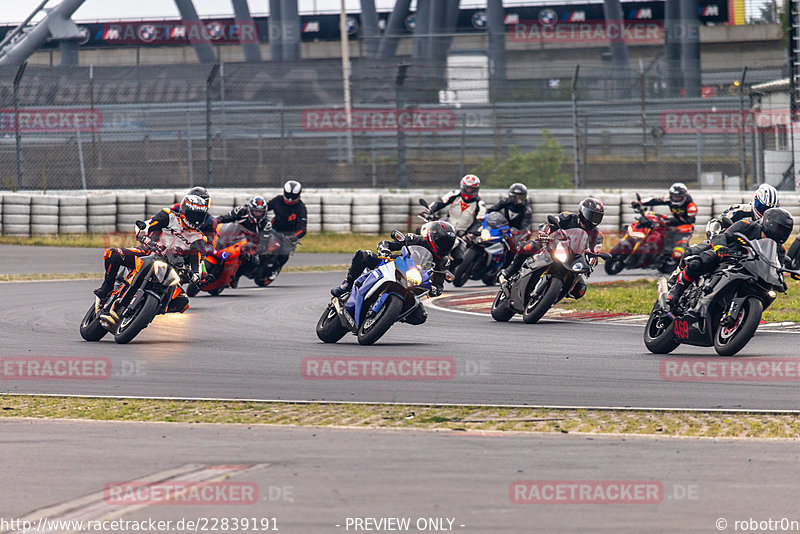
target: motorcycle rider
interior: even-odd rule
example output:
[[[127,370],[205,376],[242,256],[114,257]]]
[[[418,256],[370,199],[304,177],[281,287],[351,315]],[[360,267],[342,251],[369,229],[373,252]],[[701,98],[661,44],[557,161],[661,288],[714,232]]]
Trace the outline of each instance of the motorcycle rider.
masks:
[[[278,195],[269,200],[267,204],[267,210],[273,212],[274,216],[271,222],[273,230],[283,235],[294,245],[306,234],[307,226],[307,208],[301,199],[302,187],[299,181],[289,180],[284,185],[282,195]],[[290,257],[287,253],[275,257],[275,262],[268,274],[268,280],[274,280]]]
[[[455,229],[458,236],[462,237],[468,234],[478,235],[480,223],[486,216],[486,206],[484,202],[479,196],[481,182],[478,176],[471,174],[467,174],[460,179],[460,190],[453,190],[447,193],[439,200],[430,205],[428,210],[423,211],[423,216],[434,216],[442,210],[446,210],[443,220],[449,221]],[[463,259],[466,248],[465,242],[459,240],[458,244],[452,251],[451,255],[453,259],[452,268],[457,267]]]
[[[676,182],[670,187],[668,196],[663,198],[652,198],[642,202],[634,201],[630,204],[633,208],[668,205],[672,215],[666,220],[668,233],[665,242],[665,250],[673,249],[672,256],[676,260],[681,258],[688,245],[692,232],[684,232],[678,229],[681,225],[695,224],[698,208],[688,193],[687,187],[682,182]]]
[[[604,214],[604,207],[601,201],[591,197],[587,197],[581,202],[577,213],[563,212],[558,215],[559,225],[562,230],[581,228],[589,235],[588,248],[595,252],[599,251],[603,242],[603,233],[596,227],[602,222]],[[509,266],[500,273],[498,280],[501,284],[504,283],[518,272],[527,258],[538,253],[554,238],[553,234],[559,229],[554,225],[548,224],[542,226],[536,238],[529,241],[525,244]],[[573,298],[578,299],[584,296],[587,286],[582,276],[570,293]]]
[[[527,188],[524,184],[518,183],[514,183],[509,188],[508,197],[487,208],[487,213],[496,212],[501,212],[509,222],[509,226],[513,229],[519,231],[529,230],[532,224],[533,216],[531,208],[527,201]]]
[[[206,220],[201,223],[200,230],[206,237],[209,245],[213,244],[216,230],[216,221],[210,213],[206,213]],[[198,186],[192,188],[187,192],[186,196],[193,195],[198,196],[203,199],[206,203],[207,208],[210,207],[210,197],[208,192],[205,187]],[[180,211],[180,202],[176,202],[170,209],[175,212]]]
[[[743,219],[730,226],[725,232],[715,235],[711,240],[711,248],[685,258],[685,267],[680,272],[674,285],[667,295],[666,303],[669,308],[673,309],[688,285],[701,276],[715,271],[723,260],[742,250],[742,245],[734,234],[741,233],[751,240],[763,238],[773,239],[778,245],[778,255],[780,263],[784,263],[786,252],[783,245],[788,238],[793,228],[793,219],[790,213],[782,208],[768,208],[759,220],[751,221]]]
[[[751,202],[747,204],[734,204],[728,207],[718,218],[714,218],[710,220],[706,227],[707,239],[711,239],[715,235],[723,231],[728,227],[722,220],[723,217],[727,217],[734,223],[744,219],[755,221],[759,220],[767,209],[779,207],[779,200],[777,190],[772,186],[768,184],[761,184],[757,189]]]
[[[435,221],[425,225],[422,235],[407,233],[408,244],[422,246],[431,252],[434,258],[434,264],[431,279],[432,286],[428,294],[433,297],[441,295],[449,261],[448,257],[456,242],[456,231],[452,224],[446,221]],[[393,240],[389,241],[384,240],[377,245],[377,254],[369,250],[359,250],[355,253],[345,279],[340,285],[331,289],[331,294],[335,297],[340,297],[350,291],[356,279],[367,269],[374,269],[380,264],[381,260],[380,256],[390,256],[391,252],[399,251],[406,243]]]
[[[204,250],[208,243],[200,229],[207,216],[207,205],[203,199],[195,195],[187,195],[181,202],[177,211],[174,207],[165,208],[154,216],[144,230],[148,233],[144,239],[145,244],[158,242],[164,229],[168,229],[177,234],[199,233],[203,239],[198,241]],[[135,258],[149,254],[149,250],[137,247],[132,248],[110,248],[105,251],[104,258],[105,273],[102,285],[93,292],[101,301],[107,298],[113,290],[116,277],[121,266],[131,269],[135,268]],[[196,284],[200,282],[200,256],[204,251],[198,250],[198,254],[191,254],[187,256],[190,266],[190,281]],[[188,306],[188,299],[178,285],[179,293],[172,298],[168,307],[167,312],[183,312]],[[115,317],[112,322],[117,322]]]
[[[233,208],[230,212],[217,218],[217,224],[222,224],[232,222],[236,222],[249,233],[254,235],[253,239],[256,240],[262,231],[270,229],[270,223],[267,217],[267,202],[262,196],[256,196],[249,199],[247,204]],[[235,289],[238,285],[239,280],[242,275],[257,266],[259,262],[258,255],[254,252],[242,256],[241,264],[230,283],[230,287]]]

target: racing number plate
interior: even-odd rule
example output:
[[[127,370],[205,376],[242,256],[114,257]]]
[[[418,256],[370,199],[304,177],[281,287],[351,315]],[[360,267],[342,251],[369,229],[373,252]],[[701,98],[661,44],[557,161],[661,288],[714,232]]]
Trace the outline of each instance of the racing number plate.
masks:
[[[677,338],[682,339],[688,339],[689,335],[689,326],[687,321],[683,320],[676,320],[674,326],[674,333]]]

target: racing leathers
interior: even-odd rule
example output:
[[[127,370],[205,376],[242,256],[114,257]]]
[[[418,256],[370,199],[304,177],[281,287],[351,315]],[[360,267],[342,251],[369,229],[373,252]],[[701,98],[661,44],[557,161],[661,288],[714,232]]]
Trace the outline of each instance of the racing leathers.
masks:
[[[671,307],[675,304],[688,286],[699,277],[715,271],[719,266],[722,259],[729,256],[733,251],[738,252],[744,249],[735,234],[740,233],[749,239],[754,240],[762,238],[762,222],[743,219],[732,225],[725,231],[712,237],[709,243],[702,243],[689,248],[681,262],[686,265],[679,273],[675,282],[667,297],[667,302]],[[780,243],[778,249],[778,258],[781,265],[785,264],[786,256],[786,248]]]
[[[754,215],[753,205],[748,203],[746,204],[735,204],[731,205],[718,217],[711,219],[706,226],[706,235],[709,240],[714,236],[724,231],[730,226],[723,220],[723,216],[729,219],[734,223],[746,219],[752,221],[758,219]]]
[[[233,222],[237,223],[248,234],[248,238],[253,246],[253,251],[257,249],[258,245],[258,241],[262,232],[270,229],[270,222],[266,216],[254,220],[249,216],[247,206],[245,205],[234,208],[227,214],[217,217],[216,221],[218,225]],[[258,254],[253,253],[241,256],[241,263],[230,284],[231,288],[236,288],[240,277],[245,273],[258,266],[259,260]],[[215,247],[218,245],[215,241]]]
[[[487,213],[496,212],[501,212],[509,222],[509,226],[513,229],[520,230],[529,230],[532,224],[533,216],[530,205],[526,202],[521,204],[517,203],[511,198],[505,198],[487,209]]]
[[[462,237],[468,233],[475,235],[479,234],[479,227],[487,212],[485,203],[476,193],[470,201],[464,201],[460,190],[452,190],[444,195],[441,199],[436,201],[429,207],[431,214],[436,214],[441,211],[445,211],[442,219],[452,224],[456,231],[458,236]],[[453,259],[452,269],[456,268],[461,262],[466,251],[466,243],[462,240],[458,240],[458,245],[450,252]]]
[[[179,213],[170,208],[165,208],[149,220],[147,227],[142,231],[146,233],[146,239],[153,243],[157,243],[161,237],[163,231],[194,237],[192,248],[196,253],[188,254],[186,258],[190,267],[192,282],[198,283],[200,279],[200,260],[208,245],[205,235],[201,232],[185,225],[181,219]],[[103,285],[94,292],[101,299],[108,297],[113,289],[115,280],[121,266],[131,270],[135,268],[136,258],[149,254],[147,249],[138,247],[128,248],[114,248],[106,249],[104,256],[104,263],[105,271]],[[182,288],[178,284],[166,312],[183,312],[188,308],[189,302]]]
[[[272,229],[281,234],[294,245],[307,233],[307,209],[301,199],[291,204],[287,203],[283,195],[277,195],[268,202],[267,209],[273,212]],[[269,279],[274,279],[288,260],[290,256],[290,251],[281,246],[280,253],[273,256],[274,260],[270,262],[268,275]]]
[[[672,249],[672,257],[677,260],[680,259],[689,245],[689,241],[692,235],[698,209],[691,196],[686,194],[684,200],[679,204],[670,201],[669,196],[662,198],[652,198],[640,203],[644,206],[650,207],[655,206],[669,206],[672,215],[666,220],[668,229],[668,233],[665,241],[664,250]]]
[[[554,239],[557,239],[556,233],[558,229],[556,225],[548,224],[542,226],[537,237],[527,242],[515,256],[509,267],[501,272],[501,280],[510,278],[517,273],[528,258],[538,253]],[[557,216],[560,228],[564,230],[573,229],[582,229],[588,233],[588,248],[595,252],[599,251],[603,242],[603,233],[597,228],[587,229],[582,226],[578,213],[562,212]],[[587,286],[582,276],[581,276],[570,294],[573,298],[578,299],[584,296]]]

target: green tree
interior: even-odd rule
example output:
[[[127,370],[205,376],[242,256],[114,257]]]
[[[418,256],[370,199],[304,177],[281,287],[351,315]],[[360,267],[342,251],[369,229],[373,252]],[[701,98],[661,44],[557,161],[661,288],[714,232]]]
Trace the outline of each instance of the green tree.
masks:
[[[492,188],[505,188],[516,182],[522,183],[532,188],[569,188],[571,184],[570,176],[562,171],[562,167],[569,160],[562,148],[549,131],[545,129],[543,133],[543,144],[532,151],[523,154],[517,147],[511,147],[507,157],[496,165],[490,157],[482,160],[473,172],[484,179],[486,186]]]

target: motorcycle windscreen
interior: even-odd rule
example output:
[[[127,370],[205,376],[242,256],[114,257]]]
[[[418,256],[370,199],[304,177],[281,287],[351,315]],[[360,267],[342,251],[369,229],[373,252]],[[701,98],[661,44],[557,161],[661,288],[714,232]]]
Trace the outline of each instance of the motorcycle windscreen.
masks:
[[[758,254],[758,258],[744,263],[747,271],[771,285],[776,286],[780,286],[780,276],[778,269],[780,266],[777,251],[777,243],[771,239],[764,238],[752,241],[754,251]]]
[[[559,243],[563,243],[569,252],[575,254],[581,254],[589,248],[589,236],[587,232],[579,228],[570,229],[564,230],[567,239],[562,241],[558,239],[554,239],[550,244],[551,248],[555,249]]]
[[[412,260],[420,270],[428,270],[434,267],[434,259],[432,253],[424,247],[416,245],[411,245],[407,247],[410,257]]]
[[[491,212],[486,216],[485,221],[485,226],[490,229],[496,229],[504,227],[509,225],[509,223],[505,216],[500,212]]]
[[[204,237],[201,233],[191,230],[185,230],[177,232],[168,227],[163,229],[160,237],[157,243],[159,246],[164,248],[164,254],[169,255],[184,255],[188,253],[201,251],[205,248],[203,244]]]
[[[223,223],[218,229],[216,247],[219,250],[228,247],[241,240],[247,238],[244,229],[237,222]]]

